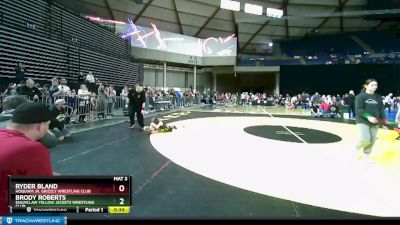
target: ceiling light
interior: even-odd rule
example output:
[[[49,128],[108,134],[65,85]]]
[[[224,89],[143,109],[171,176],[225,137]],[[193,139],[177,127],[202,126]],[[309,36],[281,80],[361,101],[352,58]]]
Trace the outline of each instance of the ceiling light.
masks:
[[[262,15],[263,9],[263,7],[262,6],[246,3],[245,6],[245,10],[243,10],[247,13],[258,15]]]
[[[283,10],[272,8],[267,8],[266,13],[266,15],[270,17],[281,18],[283,15]]]
[[[221,0],[220,8],[221,6],[221,8],[235,11],[240,11],[240,2],[236,1],[228,0]]]

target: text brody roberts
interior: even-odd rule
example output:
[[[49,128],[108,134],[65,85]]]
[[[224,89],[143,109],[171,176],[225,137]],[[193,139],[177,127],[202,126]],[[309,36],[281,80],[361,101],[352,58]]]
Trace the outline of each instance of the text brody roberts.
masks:
[[[21,200],[28,200],[32,201],[39,200],[37,201],[44,200],[54,200],[52,201],[59,200],[66,200],[66,196],[64,195],[15,195],[15,199],[16,201]]]
[[[43,184],[40,183],[36,184],[15,184],[15,187],[17,190],[22,189],[26,189],[24,190],[29,189],[56,189],[58,188],[58,184]]]

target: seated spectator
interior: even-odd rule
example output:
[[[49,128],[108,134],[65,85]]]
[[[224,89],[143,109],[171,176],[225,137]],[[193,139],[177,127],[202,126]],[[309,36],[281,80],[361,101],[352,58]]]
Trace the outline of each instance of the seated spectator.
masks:
[[[7,96],[3,101],[2,106],[4,111],[0,114],[0,128],[5,128],[12,117],[15,109],[16,108],[21,104],[29,102],[25,97],[21,96]],[[57,140],[53,133],[52,132],[48,130],[44,137],[39,141],[48,148],[52,148],[56,146],[57,144]]]
[[[36,83],[38,82],[34,83],[34,87],[36,87],[39,91],[41,88],[40,83]]]
[[[0,115],[0,122],[6,121],[8,122],[12,117],[14,111],[16,107],[23,103],[29,102],[28,101],[25,97],[21,96],[8,96],[3,100],[2,105],[3,112]],[[6,126],[6,124],[2,124],[4,123],[0,124],[0,128],[5,128]]]
[[[18,106],[14,111],[11,120],[8,124],[6,129],[0,129],[0,188],[0,217],[9,211],[8,204],[8,179],[10,175],[15,176],[50,176],[54,175],[52,168],[50,156],[48,149],[42,144],[37,141],[45,135],[49,127],[51,116],[49,109],[41,103],[27,102]]]
[[[17,84],[17,89],[16,89],[18,94],[20,94],[20,93],[22,89],[25,85],[26,81],[22,80],[23,81],[19,81],[21,82]]]
[[[3,93],[2,95],[18,95],[17,88],[17,84],[15,83],[10,83],[8,87]]]
[[[312,102],[311,103],[311,115],[313,118],[320,117],[321,117],[321,113],[320,111],[319,104]]]
[[[40,99],[42,95],[40,91],[33,85],[35,84],[33,80],[32,79],[28,79],[25,84],[25,86],[21,86],[18,93],[21,95],[26,96],[30,99],[28,100],[39,101],[39,97]]]
[[[163,123],[159,118],[155,117],[154,117],[151,122],[149,127],[143,129],[151,134],[160,133],[160,132],[164,133],[168,132],[172,132],[173,129],[177,129],[177,127],[175,126],[168,126]]]
[[[331,107],[331,104],[329,104],[328,100],[324,100],[321,104],[320,106],[321,110],[321,115],[325,117],[328,116],[329,112],[329,108]]]
[[[70,132],[66,129],[65,124],[65,120],[67,116],[66,114],[67,102],[63,99],[59,99],[55,101],[55,106],[52,107],[50,111],[51,111],[51,117],[50,130],[52,131],[59,141],[63,141],[66,138],[70,137]]]
[[[335,118],[340,118],[339,109],[337,105],[331,105],[329,108],[328,113],[327,111],[326,117]]]

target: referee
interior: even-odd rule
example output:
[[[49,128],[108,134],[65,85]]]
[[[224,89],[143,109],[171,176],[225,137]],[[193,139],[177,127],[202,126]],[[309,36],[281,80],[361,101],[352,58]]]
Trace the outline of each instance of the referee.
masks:
[[[128,95],[129,104],[128,105],[128,113],[130,121],[130,128],[134,129],[135,123],[135,114],[136,112],[138,122],[140,126],[141,131],[144,127],[143,116],[142,112],[145,110],[145,93],[143,87],[142,87],[138,84],[136,84],[134,89],[129,90]]]

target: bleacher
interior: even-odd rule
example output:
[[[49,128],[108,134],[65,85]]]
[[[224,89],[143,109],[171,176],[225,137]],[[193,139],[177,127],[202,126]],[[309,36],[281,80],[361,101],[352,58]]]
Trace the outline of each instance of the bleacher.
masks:
[[[115,34],[95,23],[94,23],[59,5],[40,0],[36,1],[24,0],[2,0],[0,3],[0,11],[3,15],[3,23],[10,27],[18,29],[27,30],[32,33],[54,40],[60,41],[65,43],[72,42],[82,48],[102,52],[117,57],[126,59],[129,58],[130,50],[129,43],[119,37]]]
[[[91,51],[83,49],[81,52],[81,63],[80,63],[82,71],[92,71],[93,75],[100,79],[100,81],[119,86],[123,86],[129,84],[133,85],[143,80],[143,74],[144,72],[142,64],[134,63],[119,59],[107,56]]]
[[[262,61],[262,65],[265,66],[272,66],[289,65],[300,65],[303,63],[298,59],[282,59],[278,60],[266,60]]]
[[[400,52],[400,33],[393,31],[377,31],[373,32],[358,32],[354,34],[367,44],[377,53],[381,53]]]
[[[15,65],[22,62],[26,69],[26,76],[39,80],[48,80],[54,77],[64,77],[70,80],[78,80],[79,71],[85,75],[91,70],[94,76],[103,82],[119,86],[136,83],[143,78],[143,65],[130,61],[130,44],[108,30],[55,4],[40,0],[35,1],[25,0],[14,1],[10,0],[0,0],[0,49],[0,77],[15,78]]]
[[[5,26],[0,26],[0,47],[3,51],[0,51],[0,74],[10,78],[15,76],[15,65],[20,62],[24,64],[27,70],[26,76],[39,80],[45,80],[55,76],[68,78],[68,72],[67,54],[66,52],[67,48],[65,44],[51,40],[29,33],[18,30]]]
[[[310,36],[301,40],[284,41],[280,43],[284,55],[291,56],[313,56],[317,54],[330,54],[334,53],[352,54],[359,54],[363,52],[363,49],[346,34],[336,34],[334,35],[318,35]]]
[[[69,42],[67,41],[75,42],[82,48],[97,51],[120,58],[125,59],[129,58],[130,52],[129,43],[125,40],[122,39],[115,34],[107,30],[99,25],[87,20],[80,16],[75,15],[71,12],[67,11],[57,10],[58,15],[56,15],[56,18],[61,18],[61,21],[58,21],[58,23],[62,23],[62,38],[63,42]]]
[[[238,58],[237,66],[270,66],[291,65],[301,65],[302,63],[300,59],[286,58],[266,57],[259,56],[253,55],[245,55],[241,54]]]

